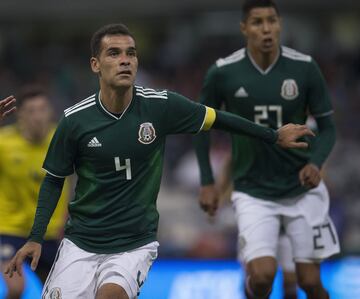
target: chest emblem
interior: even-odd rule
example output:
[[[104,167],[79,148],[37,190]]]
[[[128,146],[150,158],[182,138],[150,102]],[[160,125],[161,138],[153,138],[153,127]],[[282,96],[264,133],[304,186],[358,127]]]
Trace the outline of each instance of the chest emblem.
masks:
[[[149,144],[153,142],[156,138],[156,133],[155,128],[154,128],[152,123],[148,122],[144,123],[143,122],[140,126],[138,133],[139,139],[138,137],[139,142],[143,143],[144,144]]]
[[[294,100],[299,94],[299,90],[296,81],[293,79],[286,79],[285,81],[284,79],[281,89],[281,95],[284,99],[289,100]]]

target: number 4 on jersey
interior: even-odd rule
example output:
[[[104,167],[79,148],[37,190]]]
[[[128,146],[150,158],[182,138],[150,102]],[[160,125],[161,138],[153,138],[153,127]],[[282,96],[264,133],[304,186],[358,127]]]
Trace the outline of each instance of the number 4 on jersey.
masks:
[[[115,170],[118,171],[126,170],[126,180],[131,180],[132,176],[131,171],[131,166],[130,159],[125,159],[125,165],[121,165],[119,157],[114,157],[115,166]]]

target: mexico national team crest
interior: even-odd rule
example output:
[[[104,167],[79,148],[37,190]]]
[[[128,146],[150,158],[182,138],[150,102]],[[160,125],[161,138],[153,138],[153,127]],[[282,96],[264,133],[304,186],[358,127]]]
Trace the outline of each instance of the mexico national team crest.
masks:
[[[284,79],[281,89],[281,95],[284,99],[288,100],[292,100],[296,98],[299,94],[299,92],[297,84],[295,80],[293,79],[286,79],[285,81]]]
[[[51,290],[49,296],[50,299],[62,299],[61,292],[60,288],[56,287],[52,289]]]
[[[153,123],[147,122],[146,123],[142,123],[140,126],[138,133],[139,138],[138,139],[141,143],[145,144],[149,144],[153,142],[156,138],[156,134],[155,129],[152,124]]]

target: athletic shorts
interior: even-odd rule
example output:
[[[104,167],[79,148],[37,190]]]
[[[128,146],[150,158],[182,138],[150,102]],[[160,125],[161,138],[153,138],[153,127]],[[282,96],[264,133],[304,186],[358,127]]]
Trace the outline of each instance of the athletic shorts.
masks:
[[[114,254],[100,254],[88,252],[80,248],[68,239],[65,238],[60,245],[58,253],[52,268],[43,289],[42,299],[62,298],[71,299],[90,299],[95,298],[98,289],[103,285],[107,283],[112,283],[121,286],[126,292],[130,299],[137,298],[140,292],[140,288],[146,279],[149,270],[153,262],[157,257],[158,242],[153,242],[133,250]]]
[[[276,258],[277,254],[280,228],[283,227],[290,240],[292,249],[292,255],[295,262],[319,262],[324,259],[339,252],[340,248],[336,230],[328,214],[329,206],[329,196],[325,185],[322,181],[318,187],[314,188],[299,196],[291,198],[274,201],[263,200],[238,191],[233,192],[232,197],[233,205],[235,209],[239,233],[238,237],[239,251],[239,259],[246,263],[256,258],[268,256]]]
[[[10,260],[23,245],[27,242],[26,238],[19,237],[6,235],[0,235],[0,262],[4,262]],[[59,243],[57,240],[44,240],[42,247],[42,253],[38,265],[38,269],[42,269],[47,272],[50,271],[52,265],[55,258]]]

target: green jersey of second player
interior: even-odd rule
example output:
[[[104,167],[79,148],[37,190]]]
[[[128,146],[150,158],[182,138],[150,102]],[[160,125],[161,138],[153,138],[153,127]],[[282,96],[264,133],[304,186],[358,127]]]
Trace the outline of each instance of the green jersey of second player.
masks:
[[[163,162],[163,155],[166,135],[180,133],[196,133],[204,126],[206,108],[179,95],[165,90],[161,91],[135,86],[133,98],[125,111],[119,117],[107,111],[101,101],[101,95],[96,94],[65,110],[50,146],[43,167],[52,175],[62,177],[70,175],[75,170],[78,176],[74,199],[69,204],[69,217],[65,230],[65,236],[87,251],[99,253],[115,253],[136,248],[155,240],[159,217],[156,207],[156,200],[160,185]]]
[[[305,124],[308,114],[318,118],[333,113],[325,82],[317,65],[311,57],[285,47],[281,47],[280,55],[273,64],[265,72],[259,68],[248,53],[246,49],[242,49],[223,59],[219,59],[209,70],[206,76],[200,99],[201,103],[219,109],[223,104],[226,110],[262,125],[276,129],[288,123]],[[307,150],[285,150],[281,148],[247,136],[232,135],[233,151],[233,176],[235,189],[263,199],[274,200],[299,195],[307,190],[301,186],[299,179],[299,171],[310,159],[311,152]]]

